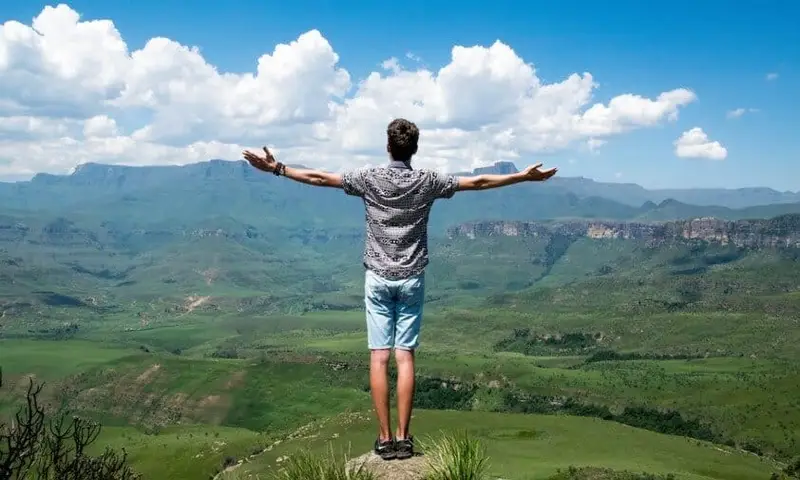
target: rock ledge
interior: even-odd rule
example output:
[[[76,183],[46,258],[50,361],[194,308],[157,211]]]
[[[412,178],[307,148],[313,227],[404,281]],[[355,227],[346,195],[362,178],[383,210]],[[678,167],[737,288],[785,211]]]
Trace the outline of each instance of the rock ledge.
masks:
[[[423,455],[418,452],[414,457],[404,460],[384,460],[374,453],[371,452],[352,459],[348,462],[348,466],[356,467],[361,466],[365,469],[373,473],[381,480],[419,480],[423,479],[428,471],[428,466],[427,461]]]

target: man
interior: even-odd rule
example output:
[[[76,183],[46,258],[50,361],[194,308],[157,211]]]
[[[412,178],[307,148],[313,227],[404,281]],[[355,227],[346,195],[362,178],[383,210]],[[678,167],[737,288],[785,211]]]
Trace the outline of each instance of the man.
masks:
[[[277,161],[265,146],[263,157],[245,150],[244,157],[253,167],[311,185],[340,188],[347,194],[362,198],[366,211],[366,242],[363,261],[366,268],[365,285],[365,299],[368,345],[371,352],[370,371],[371,392],[380,431],[373,450],[384,459],[398,458],[403,459],[413,456],[413,438],[409,432],[415,381],[414,353],[418,346],[424,300],[425,280],[424,270],[428,262],[427,227],[430,210],[435,200],[452,197],[457,191],[489,189],[529,181],[543,181],[555,175],[557,168],[540,170],[541,164],[534,165],[518,173],[502,175],[488,174],[460,178],[428,170],[412,169],[411,160],[418,150],[419,130],[415,124],[404,119],[395,119],[387,127],[387,150],[391,160],[387,166],[352,171],[341,174],[289,167]],[[388,365],[393,348],[397,366],[398,427],[393,437],[391,432],[388,384]]]

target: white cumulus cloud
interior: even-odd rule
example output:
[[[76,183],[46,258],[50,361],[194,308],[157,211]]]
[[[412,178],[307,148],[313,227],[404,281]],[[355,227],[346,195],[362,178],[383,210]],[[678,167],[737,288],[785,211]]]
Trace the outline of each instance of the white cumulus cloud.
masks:
[[[714,160],[724,160],[727,156],[727,150],[719,141],[711,141],[701,127],[696,127],[684,132],[674,143],[676,156],[684,158],[702,158]]]
[[[449,63],[438,68],[427,67],[412,53],[376,63],[376,71],[354,80],[332,45],[317,29],[274,46],[242,71],[226,73],[207,61],[197,47],[184,45],[165,37],[150,38],[142,48],[132,51],[110,19],[85,19],[69,6],[46,7],[28,24],[10,21],[0,24],[0,176],[16,176],[41,172],[63,173],[86,161],[127,164],[182,164],[211,158],[238,159],[243,148],[269,144],[279,149],[282,160],[335,170],[385,161],[385,124],[400,115],[418,123],[422,131],[418,165],[460,171],[500,160],[527,159],[538,153],[575,148],[597,149],[612,136],[676,120],[680,110],[697,99],[691,89],[675,88],[651,98],[624,91],[603,104],[592,99],[598,83],[589,72],[575,73],[553,84],[541,81],[533,64],[500,40],[488,46],[451,46]]]

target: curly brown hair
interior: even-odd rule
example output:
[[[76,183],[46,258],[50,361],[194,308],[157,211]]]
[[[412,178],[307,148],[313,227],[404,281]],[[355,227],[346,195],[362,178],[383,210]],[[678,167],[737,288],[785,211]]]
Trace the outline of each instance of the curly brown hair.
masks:
[[[387,128],[387,133],[388,141],[387,148],[389,153],[393,160],[406,162],[410,161],[413,155],[417,153],[419,136],[419,129],[414,123],[402,118],[398,118],[390,122]]]

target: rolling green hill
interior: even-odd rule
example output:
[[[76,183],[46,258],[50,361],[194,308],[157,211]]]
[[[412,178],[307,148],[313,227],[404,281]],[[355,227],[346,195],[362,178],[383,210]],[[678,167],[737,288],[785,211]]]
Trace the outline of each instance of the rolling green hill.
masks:
[[[495,478],[520,479],[547,479],[572,467],[588,465],[620,471],[649,472],[663,474],[671,473],[682,479],[691,480],[722,479],[726,480],[768,478],[771,468],[752,456],[702,443],[648,432],[596,419],[493,413],[420,410],[413,421],[419,425],[420,438],[435,437],[441,430],[450,431],[465,430],[486,444],[490,465],[489,472]],[[375,435],[369,412],[354,412],[314,426],[315,438],[290,440],[255,458],[241,467],[239,474],[265,474],[276,470],[279,465],[276,460],[298,448],[311,449],[323,455],[332,445],[335,451],[347,451],[352,444],[368,444]],[[630,455],[631,450],[640,450],[642,444],[649,447],[640,455]],[[571,452],[582,451],[580,460]]]

